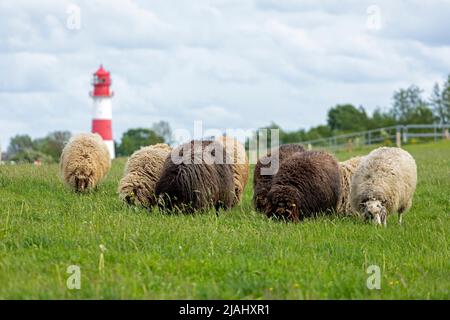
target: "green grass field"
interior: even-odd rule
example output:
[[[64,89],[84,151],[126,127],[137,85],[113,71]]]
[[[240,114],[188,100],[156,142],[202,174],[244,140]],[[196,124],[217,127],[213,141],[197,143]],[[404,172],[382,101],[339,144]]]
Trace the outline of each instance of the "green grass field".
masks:
[[[449,245],[450,217],[450,142],[440,142],[433,144],[410,145],[405,148],[417,159],[419,180],[412,210],[404,216],[404,225],[398,225],[396,216],[389,217],[387,229],[377,228],[353,218],[326,217],[308,220],[298,224],[288,224],[269,220],[253,210],[251,205],[252,189],[250,180],[242,205],[217,217],[213,212],[200,215],[166,215],[128,207],[117,201],[116,188],[123,170],[125,159],[115,160],[108,178],[91,194],[81,195],[71,192],[59,181],[57,165],[37,167],[30,165],[0,166],[0,299],[185,299],[189,298],[200,299],[377,299],[381,298],[450,299],[450,256]],[[381,267],[381,290],[370,290],[366,287],[367,269],[371,264]],[[66,286],[68,265],[78,265],[81,269],[81,290],[69,290]],[[105,246],[104,267],[99,266],[101,243]],[[341,161],[359,152],[337,154]]]

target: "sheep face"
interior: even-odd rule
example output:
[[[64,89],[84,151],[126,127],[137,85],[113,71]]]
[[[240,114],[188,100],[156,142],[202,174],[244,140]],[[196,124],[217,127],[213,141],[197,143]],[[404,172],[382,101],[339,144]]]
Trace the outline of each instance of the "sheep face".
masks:
[[[254,204],[256,209],[262,211],[263,211],[262,209],[266,207],[266,197],[264,196],[259,195],[255,195],[254,198]],[[265,191],[266,193],[268,192],[266,191]]]
[[[270,217],[272,216],[274,217],[292,221],[300,221],[300,197],[299,193],[295,188],[288,186],[273,186],[267,195],[266,215]]]
[[[93,182],[94,177],[92,172],[88,170],[77,170],[77,171],[70,175],[69,179],[68,179],[70,184],[74,186],[75,186],[76,191],[81,192],[83,192],[93,187],[94,183]]]
[[[386,225],[386,221],[387,213],[386,209],[383,205],[381,201],[373,199],[367,201],[362,204],[363,210],[363,215],[366,220],[371,221],[377,225]]]
[[[146,192],[145,186],[132,184],[130,184],[124,187],[123,186],[122,191],[123,195],[121,196],[123,201],[130,205],[133,205],[147,207],[151,207],[155,203],[154,196]]]

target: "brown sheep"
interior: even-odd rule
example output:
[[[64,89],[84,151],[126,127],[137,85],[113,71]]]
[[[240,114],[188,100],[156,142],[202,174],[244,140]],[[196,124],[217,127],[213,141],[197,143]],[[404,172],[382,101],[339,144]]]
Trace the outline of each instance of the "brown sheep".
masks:
[[[314,215],[336,209],[340,194],[340,180],[339,167],[335,158],[331,155],[322,151],[306,151],[295,153],[281,163],[278,173],[273,179],[271,188],[267,194],[267,203],[265,212],[268,217],[274,217],[297,222],[306,217],[310,217]]]
[[[337,210],[337,214],[350,215],[357,215],[357,213],[354,209],[353,211],[350,200],[351,190],[351,184],[353,176],[357,168],[361,161],[362,157],[354,157],[350,159],[339,163],[340,176],[341,180],[341,196],[338,203]]]
[[[155,186],[160,177],[165,160],[170,155],[171,147],[166,144],[156,144],[150,146],[144,147],[134,152],[128,160],[125,169],[124,177],[120,180],[118,188],[119,198],[129,204],[143,206],[141,207],[150,208],[156,204],[155,190]]]
[[[231,207],[235,201],[233,177],[233,171],[222,144],[217,141],[191,141],[180,146],[174,149],[166,160],[159,180],[156,185],[155,191],[158,198],[158,204],[163,210],[172,211],[177,210],[182,212],[191,213],[197,210],[206,210],[212,207],[218,210],[221,208],[227,209]]]
[[[91,189],[97,186],[100,181],[109,171],[111,163],[110,155],[107,146],[98,134],[82,133],[72,137],[64,148],[60,158],[60,168],[61,176],[64,182],[73,189],[78,192],[83,192]]]
[[[253,185],[254,188],[253,203],[257,211],[265,212],[266,198],[267,194],[270,189],[273,177],[277,172],[277,170],[271,174],[261,174],[261,168],[268,168],[275,164],[275,168],[278,168],[283,161],[285,159],[297,152],[301,152],[305,151],[304,147],[298,144],[287,144],[279,146],[279,148],[271,151],[265,156],[260,158],[255,166],[254,172]]]
[[[247,155],[244,146],[240,142],[235,139],[231,137],[226,136],[222,136],[216,139],[221,142],[225,146],[225,151],[229,154],[232,161],[233,177],[235,189],[235,202],[239,203],[242,197],[245,187],[247,183],[249,172],[249,164]]]

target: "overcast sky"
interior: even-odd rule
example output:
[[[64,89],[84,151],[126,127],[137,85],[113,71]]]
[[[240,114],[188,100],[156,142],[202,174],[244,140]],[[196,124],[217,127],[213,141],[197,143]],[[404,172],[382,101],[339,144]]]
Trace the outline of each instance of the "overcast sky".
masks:
[[[133,1],[129,0],[65,1],[14,1],[0,0],[0,142],[4,151],[11,136],[22,132],[36,138],[54,130],[89,131],[91,126],[92,102],[89,96],[91,76],[101,62],[112,74],[114,95],[113,102],[113,126],[115,140],[129,127],[147,127],[159,120],[168,120],[173,128],[193,129],[193,120],[202,120],[205,128],[257,128],[273,121],[288,129],[306,128],[325,122],[327,109],[338,103],[351,103],[364,106],[368,110],[389,106],[393,91],[414,83],[424,88],[427,96],[435,81],[442,81],[450,71],[450,1],[409,1],[223,0],[181,0]]]

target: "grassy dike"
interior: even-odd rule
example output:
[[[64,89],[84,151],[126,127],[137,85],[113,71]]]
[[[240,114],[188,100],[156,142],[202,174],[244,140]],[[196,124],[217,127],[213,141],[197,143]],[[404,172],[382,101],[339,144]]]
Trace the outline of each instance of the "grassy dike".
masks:
[[[162,299],[185,298],[328,299],[427,298],[448,299],[450,284],[450,142],[429,143],[405,147],[415,158],[418,165],[419,182],[412,209],[404,216],[404,225],[398,226],[396,216],[389,217],[387,229],[377,228],[353,218],[326,217],[308,220],[298,224],[287,224],[269,220],[252,209],[252,181],[248,184],[242,204],[234,209],[216,216],[213,212],[194,215],[166,215],[128,207],[118,201],[116,190],[126,159],[116,159],[108,177],[95,192],[85,195],[74,194],[59,182],[57,165],[36,167],[31,165],[0,166],[0,299],[72,299],[112,298]],[[381,290],[369,290],[366,285],[367,269],[371,265],[378,265],[381,271]],[[81,290],[69,290],[66,285],[69,265],[78,265],[81,271]],[[340,161],[369,150],[336,154]],[[100,244],[107,248],[103,255],[104,265],[100,262]]]

